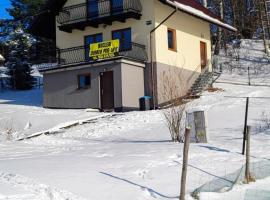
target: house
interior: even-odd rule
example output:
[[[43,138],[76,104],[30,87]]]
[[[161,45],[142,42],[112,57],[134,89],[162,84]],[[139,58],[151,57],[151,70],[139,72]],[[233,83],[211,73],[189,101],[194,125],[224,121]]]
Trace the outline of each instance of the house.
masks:
[[[43,101],[44,107],[55,108],[97,108],[105,110],[114,110],[118,111],[139,109],[139,98],[146,95],[152,97],[154,106],[156,107],[170,100],[164,93],[164,73],[178,85],[184,84],[185,88],[181,92],[181,96],[185,94],[202,71],[211,70],[209,62],[211,58],[210,24],[214,24],[231,31],[237,31],[233,27],[225,23],[207,9],[194,0],[61,0],[55,1],[49,0],[47,8],[53,15],[54,22],[48,25],[48,19],[53,17],[40,17],[35,25],[36,32],[44,33],[46,27],[51,30],[55,29],[55,34],[57,50],[57,65],[50,68],[40,69],[44,78],[44,96]]]

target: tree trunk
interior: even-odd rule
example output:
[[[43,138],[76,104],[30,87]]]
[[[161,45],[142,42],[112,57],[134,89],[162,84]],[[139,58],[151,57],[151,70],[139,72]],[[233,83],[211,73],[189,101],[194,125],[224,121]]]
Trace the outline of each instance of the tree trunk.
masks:
[[[222,28],[219,27],[218,29],[217,38],[215,50],[215,55],[219,55],[221,47],[222,39],[222,32],[223,34]],[[220,0],[219,3],[220,16],[223,21],[224,19],[224,4],[223,0]]]
[[[181,182],[180,195],[179,200],[185,200],[186,183],[187,172],[188,160],[188,156],[190,141],[190,129],[188,128],[186,128],[185,134],[185,138],[183,154],[183,158],[182,171]]]

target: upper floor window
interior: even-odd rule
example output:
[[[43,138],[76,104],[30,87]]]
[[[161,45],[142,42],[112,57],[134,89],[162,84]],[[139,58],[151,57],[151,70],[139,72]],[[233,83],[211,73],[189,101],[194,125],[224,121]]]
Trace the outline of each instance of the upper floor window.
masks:
[[[176,30],[168,28],[167,32],[168,44],[168,49],[173,51],[177,51],[177,47],[176,43],[177,45],[176,36]]]
[[[112,12],[113,14],[122,13],[123,12],[123,8],[124,4],[123,0],[112,0]]]
[[[98,33],[100,34],[88,35],[90,36],[85,36],[85,43],[87,46],[91,44],[101,42],[103,41],[103,37],[102,33]]]
[[[99,4],[99,0],[88,0],[88,14],[87,14],[90,19],[97,18],[99,15],[99,7],[98,2]]]
[[[90,45],[94,43],[102,42],[103,41],[103,37],[102,33],[98,33],[100,34],[88,35],[90,36],[85,36],[85,47],[86,45],[85,54],[86,60],[89,60],[87,61],[91,60],[89,55],[90,51]]]
[[[132,48],[132,37],[131,28],[127,28],[127,29],[116,30],[112,32],[112,39],[119,39],[120,41],[120,51],[124,51],[131,50]]]

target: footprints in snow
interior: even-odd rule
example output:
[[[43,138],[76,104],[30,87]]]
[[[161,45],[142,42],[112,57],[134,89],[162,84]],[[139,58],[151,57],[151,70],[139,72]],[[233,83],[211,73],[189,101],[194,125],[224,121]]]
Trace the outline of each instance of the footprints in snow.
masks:
[[[22,188],[28,192],[26,193],[31,193],[29,194],[16,196],[12,196],[12,199],[39,200],[37,199],[48,200],[85,200],[81,198],[76,196],[69,192],[64,190],[60,190],[43,184],[40,184],[36,182],[35,181],[19,175],[7,173],[0,172],[0,181],[8,184],[14,187],[17,187]],[[0,195],[0,199],[11,199],[8,197],[1,197]]]

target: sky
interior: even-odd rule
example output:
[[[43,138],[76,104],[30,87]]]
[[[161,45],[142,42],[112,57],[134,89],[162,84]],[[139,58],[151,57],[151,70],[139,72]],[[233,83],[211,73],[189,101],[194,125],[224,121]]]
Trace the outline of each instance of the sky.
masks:
[[[0,0],[0,19],[5,19],[10,18],[10,17],[6,11],[5,9],[10,7],[10,1],[8,0]]]

